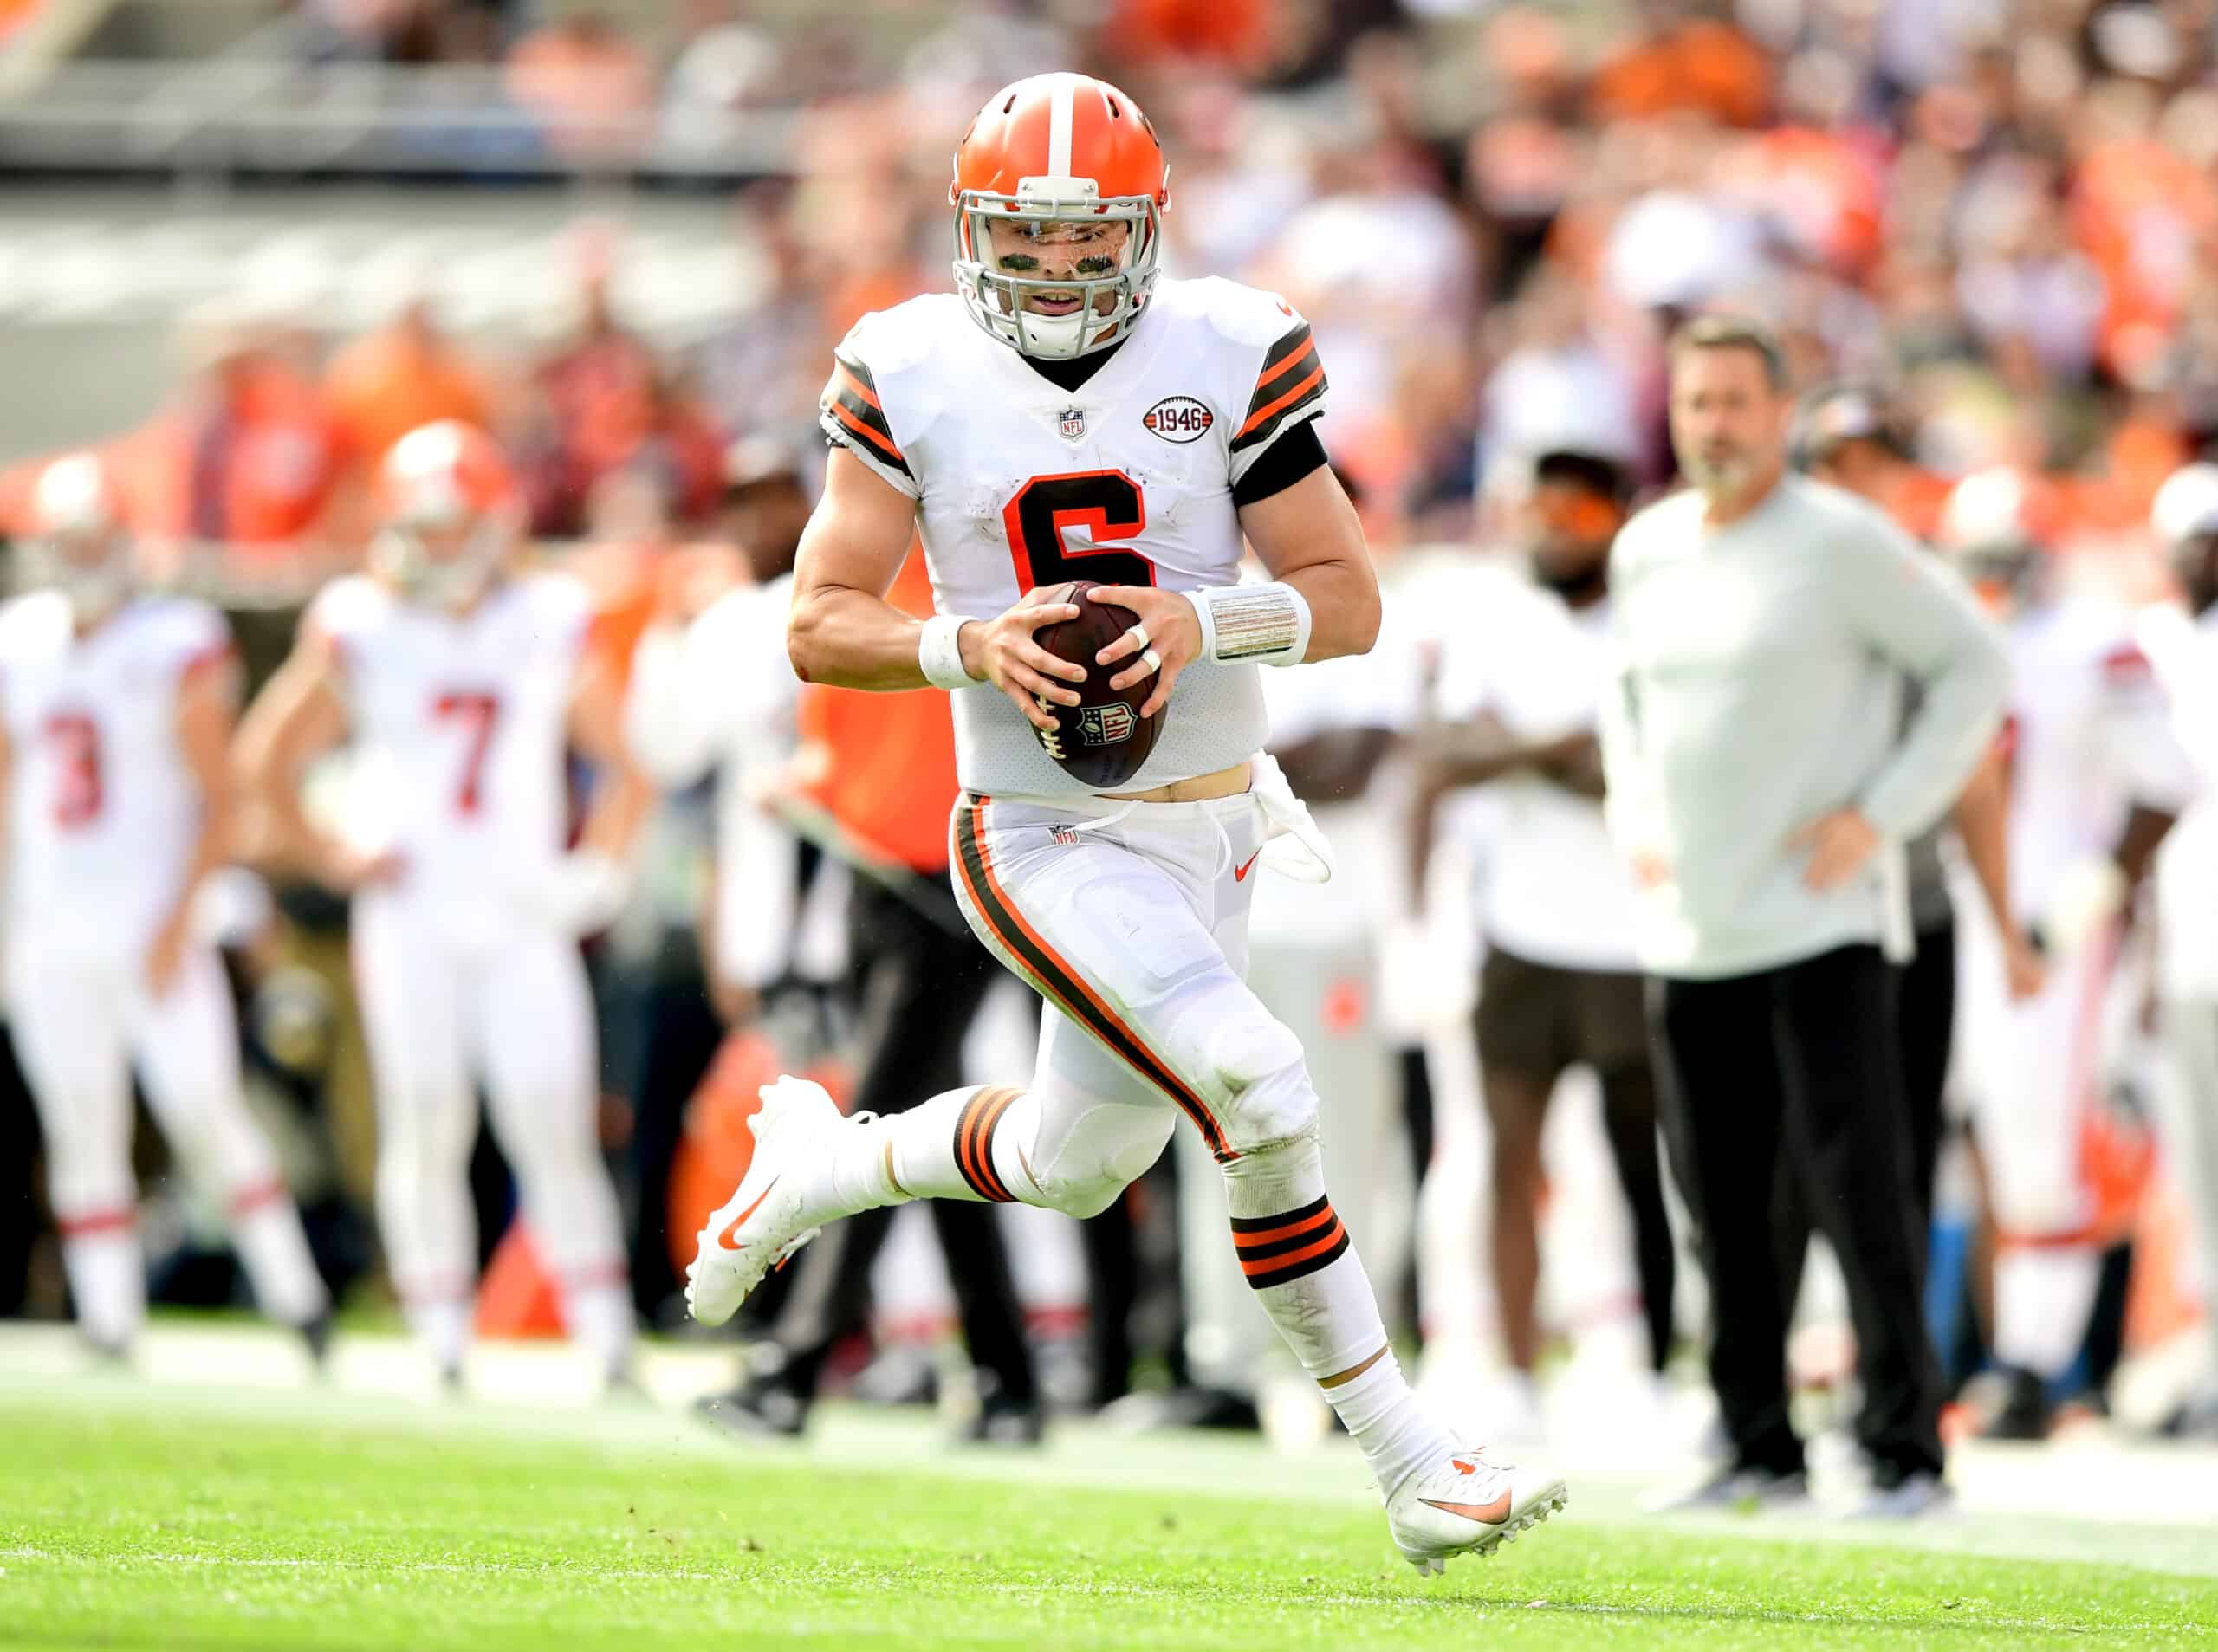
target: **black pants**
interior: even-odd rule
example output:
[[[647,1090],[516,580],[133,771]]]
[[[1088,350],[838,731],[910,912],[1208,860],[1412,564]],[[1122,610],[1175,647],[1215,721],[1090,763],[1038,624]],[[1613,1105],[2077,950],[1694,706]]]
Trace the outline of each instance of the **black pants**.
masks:
[[[1897,1029],[1910,1139],[1912,1196],[1921,1255],[1929,1245],[1935,1176],[1946,1127],[1945,1093],[1954,1030],[1956,989],[1956,939],[1953,921],[1918,931],[1915,958],[1894,970]],[[1775,1187],[1774,1207],[1785,1303],[1791,1318],[1813,1224],[1791,1156],[1782,1152]]]
[[[671,1260],[667,1218],[667,1187],[684,1130],[685,1111],[715,1058],[725,1032],[710,1002],[697,936],[691,929],[671,931],[626,1009],[635,1018],[636,1064],[623,1087],[632,1098],[633,1129],[630,1149],[638,1203],[630,1242],[632,1286],[636,1310],[654,1322],[682,1287]]]
[[[1923,1260],[1891,973],[1875,947],[1853,945],[1780,968],[1722,980],[1651,981],[1649,1005],[1667,1149],[1692,1215],[1714,1301],[1710,1374],[1738,1466],[1793,1473],[1803,1467],[1802,1447],[1790,1423],[1784,1348],[1787,1320],[1773,1220],[1772,1186],[1782,1150],[1794,1167],[1806,1208],[1839,1255],[1847,1287],[1865,1400],[1857,1432],[1883,1486],[1943,1463],[1937,1428],[1941,1381],[1922,1316]]]
[[[851,918],[852,943],[859,976],[859,1079],[853,1110],[884,1115],[898,1114],[959,1085],[962,1041],[1001,968],[971,934],[943,884],[919,890],[912,901],[859,879]],[[830,1225],[795,1260],[794,1282],[771,1334],[786,1356],[782,1380],[804,1399],[814,1394],[824,1362],[839,1342],[867,1324],[871,1270],[895,1213],[889,1208],[866,1211]],[[994,1208],[989,1205],[938,1200],[929,1202],[970,1357],[1015,1402],[1029,1403],[1037,1395],[1034,1368]]]

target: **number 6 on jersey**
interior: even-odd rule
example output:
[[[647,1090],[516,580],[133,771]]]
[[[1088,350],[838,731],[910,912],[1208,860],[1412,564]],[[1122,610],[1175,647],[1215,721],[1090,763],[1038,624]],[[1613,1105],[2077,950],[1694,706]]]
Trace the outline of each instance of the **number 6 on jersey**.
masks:
[[[1140,486],[1120,469],[1034,476],[1009,500],[1002,513],[1020,593],[1079,578],[1109,586],[1152,586],[1157,582],[1155,566],[1138,552],[1105,547],[1101,541],[1135,538],[1145,527],[1145,504]],[[1095,546],[1073,551],[1064,541],[1064,530],[1075,526],[1088,529]]]

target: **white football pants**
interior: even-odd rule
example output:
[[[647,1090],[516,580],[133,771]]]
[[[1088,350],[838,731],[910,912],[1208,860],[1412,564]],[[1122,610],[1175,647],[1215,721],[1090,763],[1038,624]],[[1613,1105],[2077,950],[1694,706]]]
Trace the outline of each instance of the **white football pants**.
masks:
[[[138,949],[88,956],[60,938],[18,930],[7,943],[7,987],[13,1038],[46,1138],[50,1199],[62,1234],[65,1266],[85,1331],[105,1347],[125,1346],[144,1318],[144,1274],[135,1233],[136,1185],[130,1162],[133,1124],[131,1073],[135,1066],[154,1118],[189,1176],[222,1201],[238,1254],[263,1311],[284,1324],[306,1324],[329,1306],[272,1147],[243,1098],[236,1017],[220,959],[211,948],[190,949],[169,993],[157,1000],[148,992]]]
[[[379,1123],[377,1212],[394,1285],[411,1320],[442,1369],[461,1361],[476,1282],[477,1234],[467,1175],[477,1122],[476,1080],[483,1079],[495,1136],[516,1175],[522,1217],[561,1292],[570,1331],[613,1370],[627,1357],[633,1326],[617,1200],[597,1143],[598,1070],[589,988],[575,941],[550,930],[523,926],[477,945],[460,942],[412,909],[405,897],[377,892],[353,903],[353,943],[357,991],[371,1061]]]

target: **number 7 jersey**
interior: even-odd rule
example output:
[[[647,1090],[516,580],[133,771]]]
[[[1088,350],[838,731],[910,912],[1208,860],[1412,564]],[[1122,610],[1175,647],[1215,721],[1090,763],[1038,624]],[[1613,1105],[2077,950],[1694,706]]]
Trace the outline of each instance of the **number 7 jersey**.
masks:
[[[399,600],[384,586],[360,575],[336,580],[319,594],[307,617],[337,651],[357,762],[347,792],[346,836],[364,848],[392,849],[405,861],[404,890],[445,915],[458,931],[477,933],[512,916],[517,892],[564,851],[568,811],[566,761],[569,709],[592,612],[584,585],[563,573],[535,572],[497,582],[471,611],[457,616]]]
[[[987,619],[1006,610],[1027,590],[1073,579],[1184,591],[1238,583],[1244,545],[1232,489],[1274,442],[1323,411],[1326,383],[1306,321],[1275,295],[1213,278],[1159,282],[1128,340],[1076,391],[1065,391],[973,322],[956,295],[929,295],[864,317],[841,343],[820,405],[822,429],[892,486],[914,499],[937,610]],[[1257,666],[1203,661],[1179,677],[1161,739],[1128,787],[1137,791],[1220,769],[1248,759],[1265,743],[1267,723]],[[953,695],[959,781],[975,793],[1054,796],[1084,790],[1042,751],[1032,727],[1000,691],[984,685]]]

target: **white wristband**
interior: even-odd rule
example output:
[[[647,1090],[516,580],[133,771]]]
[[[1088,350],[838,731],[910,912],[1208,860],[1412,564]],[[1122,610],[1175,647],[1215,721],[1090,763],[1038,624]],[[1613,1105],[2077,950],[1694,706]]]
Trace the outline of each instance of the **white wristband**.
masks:
[[[919,636],[918,664],[928,682],[934,687],[951,690],[971,688],[979,681],[970,676],[963,664],[958,637],[963,625],[971,621],[968,615],[936,614],[924,621]]]
[[[1313,630],[1313,615],[1306,599],[1293,586],[1274,582],[1204,588],[1186,593],[1197,612],[1203,633],[1201,658],[1228,663],[1249,662],[1287,666],[1302,662]]]

